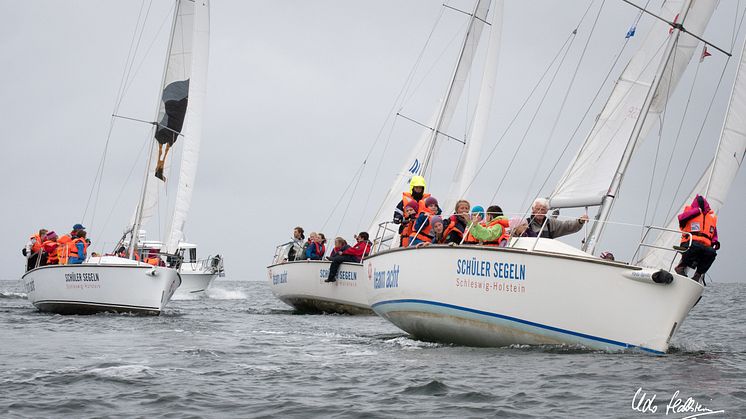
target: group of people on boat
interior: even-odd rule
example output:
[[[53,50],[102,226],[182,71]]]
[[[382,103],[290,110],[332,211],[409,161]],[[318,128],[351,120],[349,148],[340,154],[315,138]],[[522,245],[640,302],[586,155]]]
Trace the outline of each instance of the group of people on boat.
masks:
[[[289,246],[286,259],[291,261],[298,260],[322,260],[326,252],[326,245],[327,239],[323,233],[311,232],[304,243],[305,236],[305,232],[303,228],[299,226],[294,228],[291,242],[288,243]]]
[[[583,215],[576,219],[561,220],[555,217],[546,217],[550,205],[546,199],[540,198],[533,202],[531,216],[524,220],[509,220],[499,205],[491,205],[486,210],[480,205],[471,206],[469,201],[461,199],[456,202],[453,216],[442,218],[442,211],[436,198],[425,192],[426,185],[424,177],[414,176],[410,182],[410,191],[403,193],[402,200],[394,211],[393,222],[399,224],[400,247],[418,247],[436,244],[507,246],[511,236],[555,238],[579,231],[588,220],[588,215]]]
[[[61,264],[79,264],[86,260],[90,240],[87,237],[86,228],[81,224],[75,224],[70,233],[60,236],[54,231],[42,228],[36,233],[31,236],[22,251],[27,260],[27,271],[35,268],[41,266]]]
[[[323,233],[310,232],[307,242],[302,242],[305,238],[303,227],[294,227],[292,240],[289,244],[289,248],[287,252],[287,260],[291,261],[306,260],[328,260],[332,262],[329,270],[329,274],[325,282],[336,282],[339,266],[344,262],[361,262],[363,258],[369,255],[372,249],[372,244],[369,240],[369,234],[366,232],[361,232],[354,236],[356,243],[351,247],[343,237],[336,237],[334,241],[334,246],[329,255],[325,257],[326,251],[326,238]]]

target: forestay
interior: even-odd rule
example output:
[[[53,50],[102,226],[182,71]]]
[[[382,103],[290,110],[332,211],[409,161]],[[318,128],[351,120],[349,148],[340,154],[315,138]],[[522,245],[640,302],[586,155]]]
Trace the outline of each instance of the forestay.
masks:
[[[680,35],[672,57],[664,56],[665,46],[673,35],[668,23],[655,19],[644,41],[624,70],[580,151],[559,182],[551,195],[550,202],[552,207],[575,207],[600,205],[610,186],[618,168],[627,144],[636,140],[632,136],[635,125],[650,89],[656,77],[661,77],[660,83],[654,94],[651,106],[640,134],[640,140],[644,139],[665,109],[670,93],[674,90],[693,55],[699,41],[685,32]],[[687,30],[695,34],[702,34],[717,4],[713,1],[692,1],[688,12],[683,9],[689,1],[665,1],[659,15],[670,21],[677,21],[679,14],[686,16],[684,25]]]
[[[706,197],[712,209],[717,212],[722,208],[739,169],[743,163],[746,150],[746,43],[745,40],[738,67],[716,155],[697,183],[693,190],[685,200],[683,205],[689,205],[697,194],[702,194]],[[671,252],[662,249],[652,248],[637,262],[643,266],[668,269],[672,261]],[[680,242],[680,234],[667,232],[659,235],[654,243],[655,246],[669,249]],[[675,215],[666,227],[673,230],[678,230],[678,220]]]

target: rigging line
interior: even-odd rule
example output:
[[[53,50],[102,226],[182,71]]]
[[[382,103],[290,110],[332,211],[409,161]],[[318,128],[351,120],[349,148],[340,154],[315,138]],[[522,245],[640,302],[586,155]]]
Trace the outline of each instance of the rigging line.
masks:
[[[673,53],[671,59],[671,63],[669,73],[669,77],[667,81],[666,92],[666,100],[659,124],[658,140],[657,142],[655,156],[653,160],[651,179],[650,182],[643,220],[643,224],[647,223],[652,193],[656,176],[658,165],[658,161],[666,119],[669,109],[668,105],[671,94],[671,90],[673,71],[676,64],[676,58],[677,54]],[[645,233],[644,228],[641,228],[640,235],[641,242]],[[676,38],[674,49],[678,48],[680,38]],[[655,213],[653,212],[653,216],[651,220],[652,225]],[[699,70],[699,64],[696,69]],[[691,89],[692,91],[694,86],[693,84]],[[688,102],[686,107],[688,110]]]
[[[139,49],[142,38],[144,34],[145,25],[148,19],[152,5],[152,0],[148,6],[137,41],[135,45],[134,52],[126,72],[125,77],[125,83],[118,101],[115,108],[115,112],[119,109],[128,89],[128,87],[131,83],[130,75],[132,74],[132,69],[134,65],[136,57],[136,53]]]
[[[348,212],[350,205],[354,200],[355,194],[363,173],[364,167],[361,167],[356,181],[348,201],[337,228],[337,234],[335,234],[335,238],[337,236],[341,228],[343,222]]]
[[[572,76],[564,95],[563,99],[558,111],[548,137],[547,145],[550,143],[556,131],[559,119],[562,114],[567,100],[586,53],[587,49],[596,27],[601,13],[605,4],[605,0],[603,0],[594,21]],[[521,208],[525,208],[535,180],[541,167],[549,147],[543,147],[543,148],[540,158],[529,183],[523,200]],[[588,10],[589,10],[592,3],[590,3]]]
[[[383,151],[380,159],[378,160],[378,164],[375,171],[371,187],[373,187],[378,176],[387,151],[390,143],[397,121],[395,118],[388,133],[387,139],[384,145]],[[358,230],[361,228],[362,220],[365,214],[365,209],[368,208],[370,198],[372,194],[366,194],[366,200],[358,222]],[[383,207],[384,203],[382,201],[379,211]]]
[[[548,84],[547,88],[542,96],[536,109],[520,141],[518,146],[510,159],[510,162],[505,170],[495,191],[490,200],[493,203],[496,197],[499,192],[504,181],[511,169],[513,164],[516,160],[517,155],[526,141],[525,141],[528,134],[545,101],[547,96],[551,89],[557,76],[558,75],[575,39],[574,35],[564,54]],[[575,35],[576,31],[572,33]]]
[[[137,34],[140,24],[140,20],[144,6],[146,0],[142,0],[135,27],[133,31],[128,52],[119,87],[117,91],[117,96],[115,100],[115,110],[117,107],[117,102],[121,94],[122,88],[125,82],[127,70],[127,66],[131,59],[134,49],[135,38]],[[83,215],[83,221],[85,219],[89,209],[94,190],[96,189],[96,185],[99,180],[99,176],[102,176],[103,169],[106,153],[114,122],[112,118],[110,122],[106,143],[100,160],[97,169],[86,204]],[[93,224],[93,218],[90,223]]]
[[[654,207],[653,214],[652,225],[658,211],[663,194],[663,189],[667,183],[670,172],[671,165],[676,151],[678,148],[679,141],[681,136],[681,132],[688,113],[689,107],[699,73],[701,67],[701,63],[698,63],[695,70],[695,74],[693,80],[686,103],[681,122],[677,131],[673,146],[666,167],[656,203]],[[674,195],[673,199],[675,199]]]
[[[144,32],[145,24],[149,15],[152,1],[148,6],[145,16],[142,20],[142,25],[140,28],[140,19],[142,15],[142,10],[144,6],[144,0],[142,1],[140,9],[128,52],[128,55],[118,93],[118,97],[115,101],[114,111],[117,112],[120,107],[126,91],[126,81],[128,77],[135,59],[135,54],[138,48]],[[103,182],[103,178],[105,166],[105,162],[113,130],[114,122],[113,118],[111,118],[104,148],[99,166],[100,170],[94,179],[84,213],[84,218],[88,211],[94,188],[97,190],[95,199],[93,205],[91,224],[94,223],[101,186]],[[140,36],[135,44],[134,40],[139,28]],[[98,180],[98,188],[95,187]]]
[[[359,168],[356,170],[355,175],[350,180],[342,194],[340,194],[339,198],[323,225],[322,224],[321,230],[324,230],[329,221],[344,197],[349,189],[352,185],[355,180],[355,178],[365,164],[361,164]]]
[[[712,98],[709,104],[699,131],[686,163],[683,167],[685,168],[689,166],[699,141],[708,117],[715,101],[715,98],[722,82],[731,57],[728,57],[725,63],[717,84],[713,92]],[[673,214],[672,214],[674,202],[678,202],[675,198],[678,195],[683,182],[684,177],[682,173],[680,177],[675,193],[668,210],[666,219],[672,218]]]
[[[441,61],[450,48],[463,34],[464,28],[468,27],[468,20],[461,27],[453,36],[430,66],[430,67],[427,71],[422,77],[417,85],[407,93],[409,95],[402,102],[402,108],[411,100],[415,92],[419,90],[432,72],[435,70],[435,64]]]
[[[472,179],[465,189],[464,192],[468,191],[474,182],[479,176],[480,173],[503,140],[512,126],[516,121],[538,88],[541,84],[568,43],[575,34],[571,33],[553,58],[528,95],[524,100],[522,104],[498,139],[496,143],[487,155],[486,159],[484,161],[476,171]]]
[[[108,212],[108,215],[103,225],[98,234],[103,234],[106,227],[107,227],[115,208],[117,208],[117,205],[125,189],[125,185],[127,185],[134,171],[147,144],[149,143],[150,139],[144,141],[136,157],[130,170],[121,187],[112,207],[112,210]]]
[[[133,73],[131,78],[125,88],[123,94],[124,96],[131,86],[134,79],[140,71],[146,60],[146,58],[149,54],[166,24],[169,20],[170,14],[167,14],[163,19],[160,26],[157,31],[150,44],[143,55],[142,59]]]

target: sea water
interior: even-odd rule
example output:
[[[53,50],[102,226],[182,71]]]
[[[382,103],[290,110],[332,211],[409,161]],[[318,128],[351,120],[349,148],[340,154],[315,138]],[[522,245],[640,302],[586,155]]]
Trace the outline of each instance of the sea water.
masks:
[[[266,282],[217,280],[205,296],[172,301],[160,317],[105,314],[86,316],[64,316],[38,313],[27,300],[18,281],[0,281],[0,417],[410,417],[506,417],[683,418],[717,411],[705,417],[746,418],[746,284],[714,284],[706,288],[703,298],[683,324],[668,355],[658,356],[636,353],[607,353],[572,347],[473,348],[417,341],[377,316],[299,315],[273,297]]]

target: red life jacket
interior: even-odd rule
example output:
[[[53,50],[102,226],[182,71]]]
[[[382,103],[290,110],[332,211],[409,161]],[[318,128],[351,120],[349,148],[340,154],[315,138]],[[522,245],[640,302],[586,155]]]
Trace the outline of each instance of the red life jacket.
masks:
[[[42,248],[47,255],[47,260],[46,264],[49,265],[53,264],[57,264],[59,260],[58,255],[58,250],[59,246],[57,242],[50,240],[46,240],[43,244]]]
[[[688,220],[685,226],[681,228],[681,232],[690,233],[692,241],[699,242],[708,247],[712,246],[712,240],[716,231],[717,221],[717,217],[712,210],[705,214],[700,214]],[[682,234],[681,244],[689,244],[689,234]],[[686,206],[685,211],[692,209],[692,206]]]

